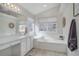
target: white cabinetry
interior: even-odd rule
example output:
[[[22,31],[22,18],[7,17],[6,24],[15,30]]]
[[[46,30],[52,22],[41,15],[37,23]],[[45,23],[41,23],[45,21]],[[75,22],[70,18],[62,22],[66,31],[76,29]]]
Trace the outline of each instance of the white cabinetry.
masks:
[[[34,48],[33,47],[33,37],[31,36],[29,37],[30,41],[30,49]]]
[[[26,54],[26,50],[27,40],[26,38],[23,38],[21,42],[21,55],[25,55]]]
[[[21,55],[24,55],[28,53],[33,47],[33,38],[30,36],[23,38],[21,42],[22,42],[21,45]]]
[[[16,56],[20,55],[23,56],[29,52],[33,47],[33,40],[32,36],[26,35],[24,36],[19,36],[21,37],[15,36],[13,36],[1,38],[0,43],[0,55],[7,55],[5,56],[9,55]],[[8,51],[9,51],[9,52],[8,53]]]

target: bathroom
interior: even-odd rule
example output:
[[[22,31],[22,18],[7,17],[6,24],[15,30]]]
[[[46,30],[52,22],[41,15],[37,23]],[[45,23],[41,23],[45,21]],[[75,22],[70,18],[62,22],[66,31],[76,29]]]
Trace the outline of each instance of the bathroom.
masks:
[[[76,11],[73,9],[78,9],[79,7],[78,8],[79,4],[77,3],[0,3],[0,56],[79,56],[79,39],[78,34],[79,36],[78,29],[79,31],[78,26],[79,23],[78,18],[78,14],[76,16],[76,13],[78,13],[78,10]],[[76,22],[77,36],[77,50],[76,47],[74,51],[71,51],[68,47],[69,30],[70,30],[71,23],[74,18]]]

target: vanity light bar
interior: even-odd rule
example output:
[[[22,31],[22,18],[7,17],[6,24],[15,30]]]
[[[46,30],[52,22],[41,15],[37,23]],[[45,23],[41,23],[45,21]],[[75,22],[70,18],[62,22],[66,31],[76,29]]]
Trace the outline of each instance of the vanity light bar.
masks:
[[[17,13],[21,13],[21,12],[20,8],[15,5],[16,4],[10,3],[1,3],[0,5],[3,7],[8,9]]]

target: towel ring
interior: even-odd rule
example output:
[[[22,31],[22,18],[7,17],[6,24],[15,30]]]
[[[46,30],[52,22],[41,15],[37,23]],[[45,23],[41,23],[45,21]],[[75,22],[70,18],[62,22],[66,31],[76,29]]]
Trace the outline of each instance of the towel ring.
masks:
[[[14,28],[14,23],[9,23],[9,28],[12,28],[10,29]]]

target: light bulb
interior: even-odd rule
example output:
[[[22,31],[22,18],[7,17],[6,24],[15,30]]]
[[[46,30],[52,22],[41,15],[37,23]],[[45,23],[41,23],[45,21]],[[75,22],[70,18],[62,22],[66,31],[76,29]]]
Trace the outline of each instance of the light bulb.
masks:
[[[7,3],[7,5],[10,5],[10,3]]]
[[[46,3],[45,5],[44,3],[43,7],[47,7]]]
[[[16,9],[17,9],[16,5],[15,8]]]
[[[9,6],[12,8],[15,6],[12,4]]]
[[[20,11],[19,7],[17,10]]]

